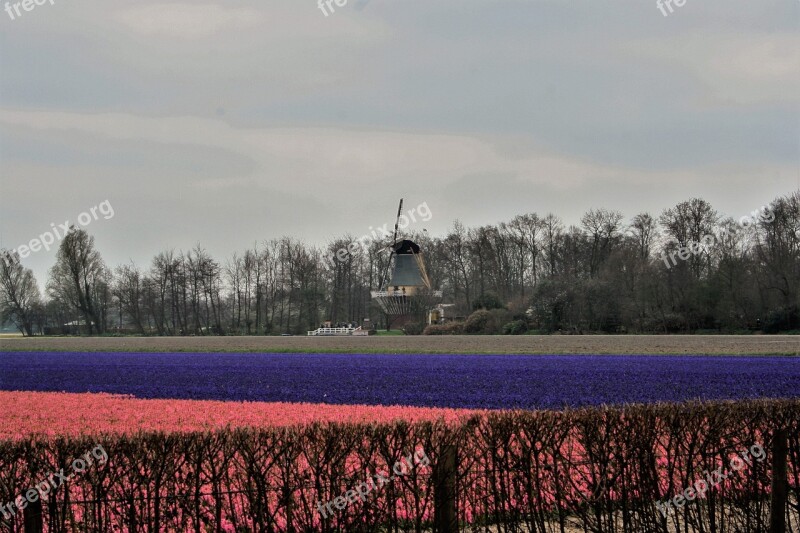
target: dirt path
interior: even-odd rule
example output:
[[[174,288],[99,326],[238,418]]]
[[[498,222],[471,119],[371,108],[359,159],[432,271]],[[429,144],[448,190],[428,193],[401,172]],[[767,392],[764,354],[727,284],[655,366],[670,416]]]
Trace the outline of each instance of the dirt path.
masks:
[[[217,352],[406,353],[561,354],[619,354],[800,355],[800,336],[703,336],[560,336],[393,336],[351,337],[113,337],[96,338],[80,337],[18,338],[0,338],[0,351],[100,351],[165,352]]]

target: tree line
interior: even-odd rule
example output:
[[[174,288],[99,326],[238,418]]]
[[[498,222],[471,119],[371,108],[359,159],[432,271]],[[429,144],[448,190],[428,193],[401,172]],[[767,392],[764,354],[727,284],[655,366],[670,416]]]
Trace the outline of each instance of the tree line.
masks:
[[[433,285],[442,289],[450,316],[465,317],[477,309],[503,309],[509,319],[541,332],[584,333],[651,333],[763,331],[770,332],[800,330],[800,189],[780,198],[740,219],[722,217],[708,202],[694,197],[658,214],[641,213],[628,220],[619,212],[600,208],[587,211],[577,225],[566,226],[556,214],[527,213],[498,224],[468,228],[457,220],[444,237],[432,237],[421,231],[404,235],[420,244]],[[359,322],[366,317],[385,327],[389,322],[369,296],[385,276],[390,258],[386,243],[374,242],[362,249],[349,234],[319,248],[289,237],[270,239],[220,262],[199,245],[186,251],[165,250],[157,254],[147,267],[129,264],[108,268],[87,231],[75,228],[61,241],[43,296],[31,270],[6,254],[0,264],[0,319],[17,327],[25,335],[52,333],[179,335],[250,335],[301,334],[325,321]],[[350,250],[344,260],[324,261],[342,248]]]

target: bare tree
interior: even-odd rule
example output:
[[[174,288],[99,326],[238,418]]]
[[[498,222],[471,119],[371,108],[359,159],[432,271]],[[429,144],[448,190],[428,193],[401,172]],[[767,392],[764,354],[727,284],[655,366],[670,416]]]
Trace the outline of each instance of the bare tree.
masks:
[[[131,264],[122,266],[115,269],[114,281],[112,285],[112,293],[117,300],[123,312],[130,320],[136,328],[139,333],[145,333],[143,317],[143,309],[144,283],[142,273],[132,262]]]
[[[539,277],[539,266],[542,247],[542,242],[544,238],[545,222],[535,213],[531,213],[515,217],[508,226],[517,234],[519,240],[525,247],[530,257],[530,271],[531,285],[535,288],[538,283]]]
[[[95,331],[102,334],[105,330],[107,313],[110,302],[109,273],[99,253],[94,246],[94,238],[85,231],[72,227],[59,246],[56,263],[51,270],[47,289],[50,296],[67,304],[82,315],[89,336]]]
[[[550,276],[554,276],[558,270],[558,256],[559,240],[563,233],[564,227],[561,219],[552,213],[548,213],[543,221],[544,233],[544,244],[546,252],[546,260],[548,264]]]
[[[660,218],[660,223],[664,228],[668,241],[665,245],[663,253],[673,252],[678,248],[694,248],[697,252],[690,255],[686,261],[690,271],[695,279],[699,279],[707,270],[710,258],[708,252],[700,246],[706,236],[713,235],[715,227],[719,219],[717,212],[705,200],[694,198],[664,211]]]
[[[41,299],[39,290],[32,271],[23,267],[16,256],[10,254],[3,250],[0,254],[0,323],[13,323],[23,335],[33,336],[33,327],[37,317],[37,309],[41,307]]]
[[[760,217],[758,224],[756,254],[763,267],[761,271],[761,283],[770,297],[775,297],[776,303],[781,309],[778,313],[785,315],[794,327],[798,327],[797,321],[800,307],[800,189],[787,196],[776,200],[770,206],[769,215]],[[791,319],[792,313],[795,318]]]
[[[631,225],[630,236],[635,240],[639,256],[642,260],[646,260],[650,259],[653,242],[656,236],[657,228],[657,224],[654,218],[648,213],[640,213],[633,218]]]
[[[441,254],[442,260],[445,264],[445,279],[451,290],[452,297],[463,302],[463,311],[471,310],[472,300],[472,282],[471,263],[467,246],[468,235],[462,223],[456,220],[448,234],[441,243]]]
[[[582,216],[581,222],[583,229],[588,233],[591,241],[591,254],[589,262],[589,271],[590,277],[594,278],[603,262],[607,259],[610,253],[621,226],[621,222],[623,218],[622,214],[616,211],[611,211],[604,209],[592,209]]]

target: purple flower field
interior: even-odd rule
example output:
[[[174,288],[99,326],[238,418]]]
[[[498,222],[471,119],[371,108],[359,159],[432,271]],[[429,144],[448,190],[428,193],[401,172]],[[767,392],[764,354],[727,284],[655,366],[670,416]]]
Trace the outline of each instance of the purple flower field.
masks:
[[[704,399],[779,398],[800,397],[800,358],[786,357],[662,356],[568,356],[309,354],[166,353],[51,353],[0,352],[0,390],[128,393],[140,398],[204,399],[479,408],[540,408]]]

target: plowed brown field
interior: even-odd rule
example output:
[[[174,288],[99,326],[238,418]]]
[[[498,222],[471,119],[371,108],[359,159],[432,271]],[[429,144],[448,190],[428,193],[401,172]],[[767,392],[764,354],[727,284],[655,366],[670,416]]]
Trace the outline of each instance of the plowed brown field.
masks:
[[[552,336],[381,336],[359,337],[103,337],[0,338],[0,351],[81,351],[182,352],[265,352],[330,353],[413,353],[496,354],[619,354],[800,355],[800,336],[715,336],[697,335],[677,336],[556,335]]]

